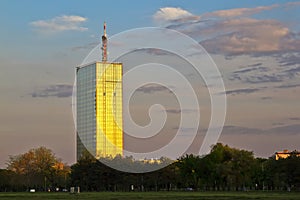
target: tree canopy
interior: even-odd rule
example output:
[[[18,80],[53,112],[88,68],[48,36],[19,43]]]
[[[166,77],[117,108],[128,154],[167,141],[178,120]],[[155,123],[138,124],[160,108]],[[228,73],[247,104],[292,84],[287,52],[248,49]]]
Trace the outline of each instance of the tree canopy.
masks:
[[[300,191],[300,158],[296,154],[284,159],[276,160],[274,156],[267,159],[254,157],[253,152],[234,148],[218,143],[212,147],[211,152],[204,156],[189,154],[184,155],[171,164],[159,170],[151,172],[135,173],[131,173],[121,172],[111,168],[104,164],[106,162],[112,162],[118,166],[123,165],[133,168],[139,168],[148,169],[151,163],[136,161],[131,157],[102,158],[101,163],[87,152],[77,163],[69,167],[56,157],[52,151],[44,147],[30,150],[26,153],[10,157],[7,169],[0,170],[0,191],[22,191],[27,190],[32,187],[38,190],[42,191],[55,188],[67,188],[71,186],[79,186],[82,191],[148,191],[171,190],[199,190],[203,191],[212,190],[230,191],[235,190],[241,191],[256,190],[296,190]],[[165,158],[161,158],[160,161],[165,166],[165,162],[170,162]]]

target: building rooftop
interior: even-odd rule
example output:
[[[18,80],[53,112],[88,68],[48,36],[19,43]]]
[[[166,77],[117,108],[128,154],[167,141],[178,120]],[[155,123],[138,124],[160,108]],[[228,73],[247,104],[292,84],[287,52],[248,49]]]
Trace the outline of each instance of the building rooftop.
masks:
[[[300,157],[300,152],[296,150],[292,151],[286,150],[285,148],[285,150],[277,152],[275,152],[275,156],[276,160],[280,159],[284,159],[292,155],[293,154],[299,157]]]

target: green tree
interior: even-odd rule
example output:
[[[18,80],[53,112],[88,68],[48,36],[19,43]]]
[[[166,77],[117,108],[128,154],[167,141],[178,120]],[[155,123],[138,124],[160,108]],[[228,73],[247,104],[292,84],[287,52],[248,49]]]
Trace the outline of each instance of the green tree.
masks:
[[[11,189],[11,183],[12,185],[11,181],[13,176],[13,172],[9,170],[4,169],[0,169],[0,192],[4,192],[12,190]]]
[[[177,165],[179,168],[180,174],[183,182],[183,186],[186,187],[190,187],[194,189],[198,189],[200,185],[200,182],[201,178],[205,172],[204,164],[201,158],[192,154],[188,155],[186,155],[182,157],[178,160]]]
[[[91,183],[93,182],[91,179],[95,178],[98,174],[96,170],[93,165],[97,162],[97,161],[88,151],[84,152],[79,161],[75,164],[71,166],[71,184],[75,186],[79,186],[83,191],[90,191],[94,184]],[[94,177],[93,175],[94,173]]]
[[[274,157],[269,159],[267,163],[267,169],[268,173],[267,178],[270,189],[285,190],[300,190],[300,157],[297,156],[296,153],[292,153],[288,158],[276,160]]]
[[[237,190],[244,189],[255,185],[252,181],[254,174],[253,168],[256,164],[256,161],[254,157],[253,152],[231,148],[227,145],[219,143],[212,147],[211,153],[204,157],[204,163],[206,163],[205,171],[209,174],[206,178],[206,180],[209,186],[217,190],[224,189],[231,190],[233,187]]]

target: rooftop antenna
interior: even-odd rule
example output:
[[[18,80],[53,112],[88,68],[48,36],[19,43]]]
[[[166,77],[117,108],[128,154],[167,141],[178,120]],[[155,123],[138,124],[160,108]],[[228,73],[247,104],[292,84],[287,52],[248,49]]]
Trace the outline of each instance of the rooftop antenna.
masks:
[[[104,31],[102,37],[102,48],[101,46],[102,54],[102,62],[107,62],[107,42],[106,27],[106,22],[104,22],[104,27],[103,25],[104,30],[102,31]]]

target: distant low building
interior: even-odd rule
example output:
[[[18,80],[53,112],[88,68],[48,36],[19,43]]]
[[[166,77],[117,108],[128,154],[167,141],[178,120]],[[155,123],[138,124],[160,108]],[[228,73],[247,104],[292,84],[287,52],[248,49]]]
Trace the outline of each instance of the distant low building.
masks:
[[[140,161],[144,162],[142,163],[155,164],[159,164],[163,162],[159,159],[156,159],[152,158],[150,159],[141,159]]]
[[[297,155],[295,156],[300,157],[300,152],[295,150],[296,151],[292,151],[284,150],[280,152],[276,152],[275,155],[276,160],[283,159],[285,159],[292,155]]]

